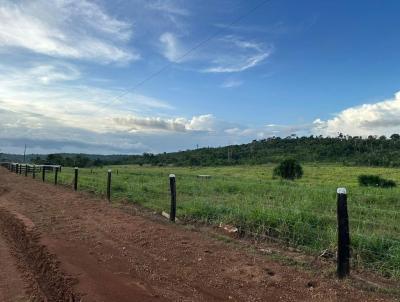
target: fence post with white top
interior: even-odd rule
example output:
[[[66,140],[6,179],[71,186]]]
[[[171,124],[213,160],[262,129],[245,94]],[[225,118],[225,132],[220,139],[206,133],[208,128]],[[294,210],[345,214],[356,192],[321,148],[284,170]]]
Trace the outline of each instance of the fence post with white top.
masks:
[[[337,188],[337,209],[338,231],[338,240],[337,263],[337,274],[340,279],[344,278],[350,274],[350,245],[349,224],[347,204],[347,192],[345,188]]]
[[[175,222],[176,216],[176,178],[174,174],[170,174],[169,176],[170,184],[171,198],[170,217],[170,221]]]

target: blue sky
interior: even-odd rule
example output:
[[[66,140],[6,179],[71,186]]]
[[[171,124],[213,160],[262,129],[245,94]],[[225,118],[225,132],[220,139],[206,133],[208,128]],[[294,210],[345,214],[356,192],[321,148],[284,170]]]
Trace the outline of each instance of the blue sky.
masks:
[[[116,1],[94,0],[0,0],[0,151],[21,153],[26,142],[31,153],[67,152],[114,153],[132,153],[172,151],[205,146],[216,146],[247,142],[272,136],[311,135],[335,136],[339,132],[351,135],[387,135],[400,132],[400,105],[399,82],[400,63],[398,31],[400,20],[397,16],[400,6],[399,1],[268,1],[253,11],[261,1],[227,0],[120,0]],[[214,37],[186,56],[187,52],[210,37]],[[250,11],[252,12],[235,24],[230,23]]]

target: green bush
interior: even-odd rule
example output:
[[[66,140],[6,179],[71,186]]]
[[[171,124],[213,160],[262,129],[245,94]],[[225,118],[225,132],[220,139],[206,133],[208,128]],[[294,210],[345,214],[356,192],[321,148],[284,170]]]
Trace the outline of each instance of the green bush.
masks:
[[[385,188],[389,188],[396,187],[396,183],[392,180],[388,180],[384,179],[379,176],[375,175],[359,175],[358,177],[358,181],[360,186],[371,186]]]
[[[292,180],[300,178],[303,176],[303,170],[301,165],[294,159],[287,159],[283,161],[278,165],[278,166],[274,168],[273,174],[284,179]]]

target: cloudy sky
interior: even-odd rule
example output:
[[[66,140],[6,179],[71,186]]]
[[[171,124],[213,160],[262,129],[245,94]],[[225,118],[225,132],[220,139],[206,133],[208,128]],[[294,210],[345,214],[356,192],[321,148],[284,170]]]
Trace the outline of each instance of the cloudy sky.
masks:
[[[0,151],[21,153],[26,142],[29,153],[72,152],[86,152],[102,154],[160,152],[247,142],[271,136],[304,135],[316,134],[335,136],[339,132],[351,135],[387,135],[400,132],[400,61],[399,51],[400,1],[307,1],[183,0],[0,0]]]

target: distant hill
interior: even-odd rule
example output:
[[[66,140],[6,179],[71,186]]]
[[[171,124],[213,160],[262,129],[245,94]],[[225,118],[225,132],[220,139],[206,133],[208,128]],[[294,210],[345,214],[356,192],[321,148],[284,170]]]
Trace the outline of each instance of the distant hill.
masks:
[[[384,166],[400,166],[400,135],[394,133],[390,138],[371,136],[367,138],[346,136],[340,134],[338,137],[326,137],[318,136],[281,138],[277,137],[253,141],[247,144],[210,148],[204,148],[168,153],[153,154],[147,153],[140,155],[110,155],[76,154],[26,155],[27,161],[39,163],[43,162],[73,166],[95,166],[117,164],[149,164],[153,165],[206,166],[249,164],[259,164],[276,162],[289,157],[297,159],[302,162],[328,162],[355,165]],[[23,155],[0,154],[0,161],[23,161]]]
[[[325,162],[340,163],[352,165],[385,166],[400,166],[400,135],[394,133],[390,138],[371,136],[367,138],[346,136],[340,134],[338,137],[326,137],[318,136],[281,138],[277,137],[259,140],[253,140],[251,143],[245,144],[214,148],[206,148],[154,155],[150,154],[145,154],[140,158],[136,157],[133,161],[158,165],[204,165],[208,166],[219,165],[254,164],[261,164],[274,162],[278,162],[285,158],[295,158],[302,162]]]

